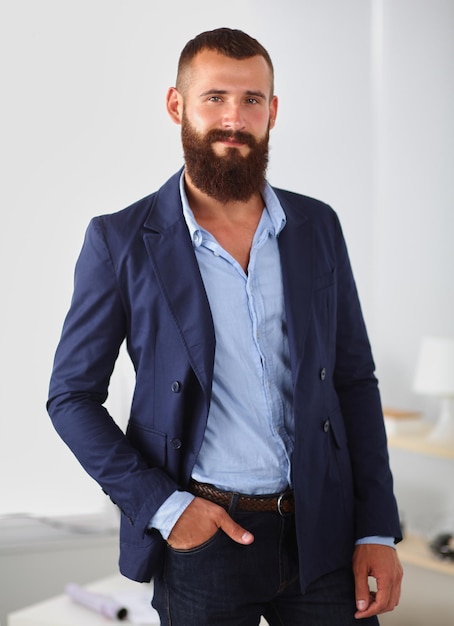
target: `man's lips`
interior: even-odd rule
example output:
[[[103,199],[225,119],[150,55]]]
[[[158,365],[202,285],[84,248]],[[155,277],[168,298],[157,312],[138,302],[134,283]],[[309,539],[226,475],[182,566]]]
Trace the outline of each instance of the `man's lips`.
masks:
[[[246,143],[233,138],[225,138],[223,139],[219,139],[218,142],[233,147],[240,147],[248,144],[246,144]]]
[[[213,143],[220,143],[225,145],[229,147],[239,147],[246,146],[251,147],[254,143],[254,138],[250,134],[241,132],[241,131],[234,133],[227,133],[223,131],[212,131],[211,135],[208,139]]]

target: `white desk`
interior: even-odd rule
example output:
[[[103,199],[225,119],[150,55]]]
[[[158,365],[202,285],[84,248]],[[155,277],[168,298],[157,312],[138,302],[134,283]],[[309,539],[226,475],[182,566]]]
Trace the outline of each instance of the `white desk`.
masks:
[[[121,622],[115,622],[83,606],[77,604],[64,594],[12,613],[8,616],[7,626],[82,626],[105,626],[116,623],[128,623],[127,621]],[[150,597],[150,603],[152,595],[152,585],[140,584],[125,578],[118,574],[101,580],[95,583],[86,586],[87,589],[100,593],[109,594],[148,590]],[[150,626],[159,626],[159,621],[148,622]]]

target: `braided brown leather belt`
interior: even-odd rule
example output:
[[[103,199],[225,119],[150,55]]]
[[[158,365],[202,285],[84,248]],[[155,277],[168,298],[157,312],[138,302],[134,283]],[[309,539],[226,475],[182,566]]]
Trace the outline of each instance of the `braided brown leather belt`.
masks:
[[[251,495],[239,494],[235,492],[223,491],[211,485],[191,480],[189,487],[189,491],[194,495],[207,499],[228,509],[236,496],[236,510],[250,512],[277,512],[281,515],[286,515],[294,513],[294,500],[293,491],[289,490],[280,494],[264,495]]]

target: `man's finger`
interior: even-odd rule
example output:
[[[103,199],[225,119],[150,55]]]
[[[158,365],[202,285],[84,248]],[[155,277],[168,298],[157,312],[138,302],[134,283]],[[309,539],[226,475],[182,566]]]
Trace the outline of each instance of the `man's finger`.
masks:
[[[363,612],[367,610],[370,604],[371,600],[371,596],[369,587],[368,582],[368,575],[366,570],[363,576],[356,576],[355,583],[355,589],[356,607],[358,612]]]
[[[219,528],[220,528],[234,541],[241,544],[247,545],[251,544],[254,540],[254,536],[247,530],[238,524],[226,513],[222,518]]]

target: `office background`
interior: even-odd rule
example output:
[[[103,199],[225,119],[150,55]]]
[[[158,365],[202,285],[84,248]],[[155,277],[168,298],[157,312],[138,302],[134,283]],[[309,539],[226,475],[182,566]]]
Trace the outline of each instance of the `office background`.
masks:
[[[99,487],[88,478],[56,435],[44,410],[53,355],[71,295],[73,270],[88,221],[93,215],[116,211],[154,190],[183,164],[178,128],[167,118],[164,103],[166,89],[174,83],[177,60],[184,42],[203,30],[224,26],[240,28],[261,40],[273,58],[280,105],[276,128],[272,131],[269,178],[273,184],[322,199],[334,206],[343,224],[374,351],[384,404],[401,408],[420,409],[432,421],[438,410],[437,401],[414,394],[412,387],[415,361],[422,336],[454,336],[454,182],[454,4],[453,0],[232,0],[225,4],[201,0],[160,3],[147,0],[14,1],[0,7],[0,58],[2,82],[0,155],[2,178],[0,193],[2,212],[0,232],[2,403],[0,426],[0,516],[24,512],[42,515],[93,513],[109,506]],[[131,369],[123,355],[114,376],[109,405],[118,423],[126,423],[132,383]],[[453,504],[444,502],[442,514],[454,523]],[[439,479],[440,466],[427,469],[430,481]]]

